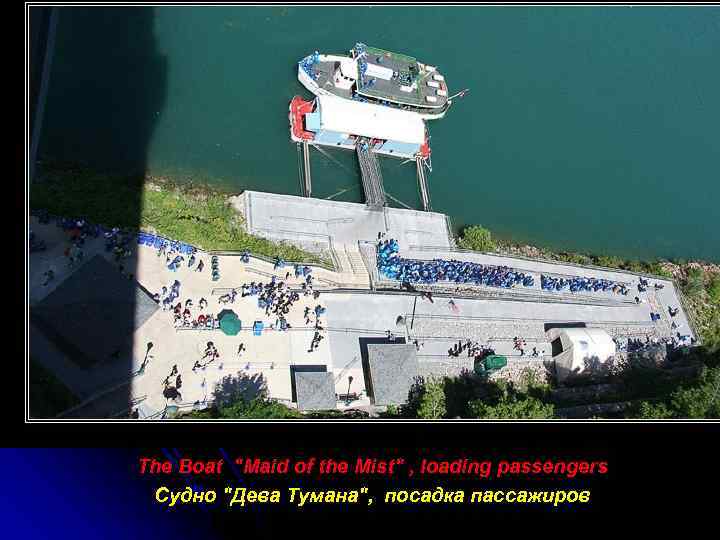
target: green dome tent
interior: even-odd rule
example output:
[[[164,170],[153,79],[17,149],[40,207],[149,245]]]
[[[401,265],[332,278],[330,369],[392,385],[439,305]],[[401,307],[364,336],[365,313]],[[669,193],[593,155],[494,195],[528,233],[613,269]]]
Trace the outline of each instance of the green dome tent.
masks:
[[[235,336],[241,331],[241,322],[236,313],[230,310],[223,310],[218,316],[220,329],[228,336]]]

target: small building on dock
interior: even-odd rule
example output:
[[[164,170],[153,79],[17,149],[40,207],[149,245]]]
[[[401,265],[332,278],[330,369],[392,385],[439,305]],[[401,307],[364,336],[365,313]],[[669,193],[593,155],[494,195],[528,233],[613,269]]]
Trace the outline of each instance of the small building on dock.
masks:
[[[400,405],[407,402],[410,390],[419,374],[419,366],[416,354],[417,350],[414,344],[402,343],[369,343],[367,347],[367,357],[363,357],[363,368],[366,390],[372,404],[380,406],[391,405]]]
[[[366,140],[375,153],[407,159],[429,155],[428,138],[425,123],[417,113],[354,100],[343,99],[333,96],[320,96],[313,102],[307,102],[296,96],[291,103],[290,117],[292,138],[296,141],[306,140],[314,144],[336,147],[354,150],[359,141]]]
[[[613,359],[616,353],[616,346],[611,336],[605,330],[597,328],[584,328],[552,328],[547,333],[548,340],[551,344],[556,376],[559,383],[565,382],[568,378],[598,374],[604,370],[608,362]]]

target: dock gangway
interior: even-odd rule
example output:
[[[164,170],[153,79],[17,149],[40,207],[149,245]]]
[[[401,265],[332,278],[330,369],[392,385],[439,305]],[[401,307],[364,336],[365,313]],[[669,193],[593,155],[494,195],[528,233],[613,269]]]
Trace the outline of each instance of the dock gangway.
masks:
[[[356,150],[360,167],[366,203],[370,208],[381,208],[385,206],[386,202],[386,197],[384,189],[383,180],[379,162],[376,155],[373,151],[370,142],[365,138],[359,138],[356,144]]]

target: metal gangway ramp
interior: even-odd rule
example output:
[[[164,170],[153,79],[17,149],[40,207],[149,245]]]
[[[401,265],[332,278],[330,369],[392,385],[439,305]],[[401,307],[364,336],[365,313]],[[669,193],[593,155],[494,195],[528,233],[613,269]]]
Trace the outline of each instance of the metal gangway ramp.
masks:
[[[366,203],[369,207],[376,208],[381,208],[385,206],[386,202],[386,198],[380,165],[376,155],[372,150],[370,143],[367,138],[359,138],[356,144],[356,150],[360,167]]]

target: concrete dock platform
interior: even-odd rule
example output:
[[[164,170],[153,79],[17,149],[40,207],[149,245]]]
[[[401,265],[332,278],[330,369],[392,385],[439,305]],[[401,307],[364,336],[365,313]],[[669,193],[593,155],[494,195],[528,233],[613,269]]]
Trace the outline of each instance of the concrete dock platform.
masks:
[[[331,245],[357,245],[358,241],[377,241],[379,231],[397,240],[403,245],[435,246],[441,248],[451,246],[451,237],[444,214],[386,207],[379,210],[371,210],[364,204],[315,199],[250,191],[246,191],[234,201],[235,207],[245,216],[248,232],[274,240],[285,240],[301,245],[312,251],[330,249]]]

